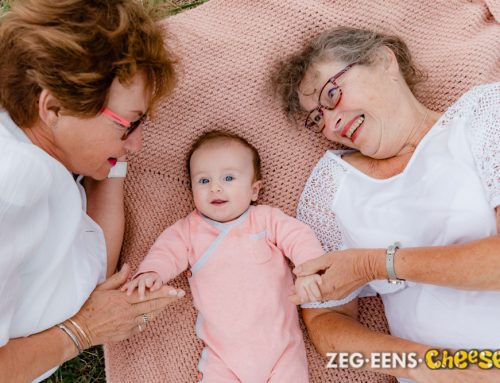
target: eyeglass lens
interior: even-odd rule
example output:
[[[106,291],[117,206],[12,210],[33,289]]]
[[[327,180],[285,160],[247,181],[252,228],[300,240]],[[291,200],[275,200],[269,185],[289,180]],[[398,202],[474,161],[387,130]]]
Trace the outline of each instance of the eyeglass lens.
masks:
[[[139,127],[146,118],[146,114],[145,114],[138,119],[138,120],[131,122],[129,126],[124,133],[121,139],[124,140],[135,130]]]

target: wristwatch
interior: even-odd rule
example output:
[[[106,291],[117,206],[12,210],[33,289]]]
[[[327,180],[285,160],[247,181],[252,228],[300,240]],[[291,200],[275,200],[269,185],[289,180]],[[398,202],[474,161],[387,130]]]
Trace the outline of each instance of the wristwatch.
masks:
[[[107,178],[122,178],[126,177],[127,171],[127,162],[125,161],[118,161],[110,170],[108,175]]]
[[[395,242],[395,243],[389,246],[388,247],[386,251],[386,269],[388,276],[388,282],[392,284],[401,284],[405,282],[405,280],[403,279],[398,278],[395,272],[394,267],[394,258],[396,254],[396,252],[401,246],[400,242]]]

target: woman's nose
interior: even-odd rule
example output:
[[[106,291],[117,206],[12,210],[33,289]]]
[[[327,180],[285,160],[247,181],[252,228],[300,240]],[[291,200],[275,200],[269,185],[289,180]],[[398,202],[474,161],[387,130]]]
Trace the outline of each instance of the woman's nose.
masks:
[[[140,126],[132,132],[125,140],[124,142],[125,148],[127,152],[134,153],[140,151],[142,147],[142,127]]]
[[[323,118],[325,126],[323,130],[323,132],[326,130],[331,131],[329,132],[334,132],[339,129],[341,124],[339,124],[340,119],[337,110],[333,110],[323,109]]]

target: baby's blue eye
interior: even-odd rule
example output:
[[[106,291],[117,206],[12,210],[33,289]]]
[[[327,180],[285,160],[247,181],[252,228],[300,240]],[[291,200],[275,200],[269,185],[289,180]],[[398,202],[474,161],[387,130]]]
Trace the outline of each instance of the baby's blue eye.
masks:
[[[235,179],[234,178],[234,177],[230,175],[224,177],[224,181],[229,182]]]
[[[203,184],[207,184],[209,183],[209,179],[207,178],[201,178],[198,182],[198,183]]]

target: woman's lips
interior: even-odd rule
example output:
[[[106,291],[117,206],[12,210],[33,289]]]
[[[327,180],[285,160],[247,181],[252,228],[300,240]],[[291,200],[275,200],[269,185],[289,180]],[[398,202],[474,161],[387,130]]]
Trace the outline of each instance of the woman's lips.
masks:
[[[356,130],[354,132],[351,137],[352,142],[356,142],[354,141],[358,138],[357,137],[361,131],[363,127],[361,123]]]
[[[361,125],[362,125],[365,119],[364,115],[361,115],[354,118],[347,123],[343,128],[341,132],[341,136],[346,137],[350,139],[354,142],[359,133]]]
[[[112,167],[116,165],[117,161],[117,158],[108,158],[108,162]]]

